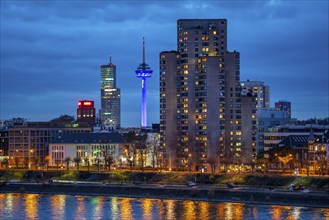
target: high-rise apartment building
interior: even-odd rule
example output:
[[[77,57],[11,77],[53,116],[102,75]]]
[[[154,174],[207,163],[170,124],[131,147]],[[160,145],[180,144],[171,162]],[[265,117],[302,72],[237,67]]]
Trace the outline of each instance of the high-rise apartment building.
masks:
[[[257,96],[250,93],[246,94],[248,95],[242,95],[241,93],[241,111],[242,113],[241,118],[241,122],[242,126],[241,133],[243,149],[243,151],[241,151],[241,163],[248,164],[256,162],[256,146],[257,124],[257,120],[256,116],[257,108],[256,109],[257,103]]]
[[[270,91],[269,86],[267,86],[263,83],[265,82],[257,81],[252,81],[246,80],[248,81],[241,81],[241,89],[242,89],[241,93],[243,96],[250,95],[255,96],[256,102],[257,102],[256,109],[269,109],[270,107]]]
[[[241,156],[242,145],[241,140],[241,118],[240,57],[238,52],[227,52],[227,19],[179,19],[177,23],[177,51],[161,52],[160,57],[160,143],[165,155],[168,168],[181,169],[189,168],[194,170],[211,163],[228,162],[228,160],[235,160]]]
[[[94,107],[94,101],[88,100],[78,101],[77,116],[77,122],[84,122],[88,124],[88,126],[94,126],[95,124],[95,117],[96,111]]]
[[[116,87],[116,65],[113,64],[110,57],[110,63],[106,65],[100,65],[101,72],[101,76],[100,80],[101,86],[101,114],[100,116],[101,120],[101,124],[106,127],[116,128],[120,128],[121,113],[120,112],[120,89]]]
[[[258,131],[257,126],[259,126],[257,123],[257,116],[256,112],[262,109],[269,109],[270,105],[269,90],[269,86],[265,86],[264,82],[256,81],[252,81],[246,80],[248,81],[241,81],[241,85],[242,113],[243,111],[242,118],[242,141],[244,148],[242,159],[242,163],[255,162],[257,150],[257,133]]]
[[[279,102],[275,102],[275,109],[281,111],[286,111],[288,113],[288,117],[291,118],[291,102],[287,101],[277,101]]]
[[[175,51],[170,51],[166,52],[162,52],[160,55],[160,139],[161,149],[165,150],[165,154],[168,168],[172,168],[177,159],[176,155],[177,131],[177,85],[176,81],[177,63],[177,59],[178,53]]]

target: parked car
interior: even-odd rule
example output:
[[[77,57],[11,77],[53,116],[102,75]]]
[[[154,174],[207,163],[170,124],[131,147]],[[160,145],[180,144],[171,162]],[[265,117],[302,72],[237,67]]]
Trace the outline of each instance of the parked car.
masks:
[[[131,184],[136,185],[138,185],[142,183],[139,181],[131,181]]]
[[[196,183],[192,181],[189,181],[185,183],[187,184],[185,185],[190,186],[196,186]]]

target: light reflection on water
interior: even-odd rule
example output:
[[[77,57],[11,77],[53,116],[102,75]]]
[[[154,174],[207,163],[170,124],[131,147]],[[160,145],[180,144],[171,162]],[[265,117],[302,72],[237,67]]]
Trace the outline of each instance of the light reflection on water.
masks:
[[[147,220],[158,219],[186,219],[190,220],[205,219],[229,219],[233,220],[244,219],[271,219],[275,220],[284,219],[292,220],[303,219],[329,219],[329,209],[319,208],[312,208],[289,206],[267,205],[255,205],[232,202],[222,202],[220,203],[200,201],[182,200],[172,200],[141,198],[126,198],[103,196],[83,196],[61,195],[23,194],[12,194],[0,194],[0,219],[74,219],[78,220],[89,219],[143,219]]]

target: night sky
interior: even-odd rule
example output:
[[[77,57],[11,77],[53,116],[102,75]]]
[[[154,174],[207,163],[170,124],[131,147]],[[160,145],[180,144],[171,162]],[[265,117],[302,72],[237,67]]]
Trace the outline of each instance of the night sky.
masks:
[[[100,105],[100,64],[107,64],[111,54],[113,63],[117,65],[117,84],[121,91],[121,115],[123,127],[140,126],[141,96],[141,80],[135,77],[135,70],[142,60],[142,37],[146,37],[146,61],[154,71],[152,78],[147,80],[148,124],[159,122],[159,53],[163,51],[176,50],[176,19],[208,18],[226,18],[228,22],[228,49],[239,51],[241,55],[241,80],[254,80],[263,81],[270,86],[272,108],[277,100],[287,100],[292,102],[292,117],[303,119],[314,117],[320,118],[329,117],[328,42],[328,18],[329,10],[328,1],[281,1],[277,0],[265,1],[89,1],[16,1],[1,0],[1,39],[0,120],[16,117],[22,117],[32,121],[48,121],[62,114],[76,116],[77,101],[85,99],[95,100],[97,111]]]

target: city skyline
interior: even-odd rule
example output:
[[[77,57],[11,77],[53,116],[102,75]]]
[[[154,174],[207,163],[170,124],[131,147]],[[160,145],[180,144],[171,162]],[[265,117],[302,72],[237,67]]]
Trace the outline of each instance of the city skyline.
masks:
[[[329,107],[328,72],[328,1],[310,2],[257,1],[233,3],[226,1],[178,2],[150,1],[115,3],[83,1],[67,2],[1,1],[1,31],[0,120],[16,117],[22,117],[32,121],[46,121],[64,114],[75,115],[77,100],[94,100],[97,112],[100,108],[99,67],[111,55],[117,67],[118,86],[121,90],[121,109],[122,127],[131,126],[140,127],[140,80],[135,77],[134,71],[140,60],[140,39],[144,35],[148,42],[148,63],[154,71],[155,76],[148,80],[148,123],[159,123],[159,55],[162,50],[176,50],[176,20],[183,18],[211,18],[228,19],[228,51],[238,50],[241,57],[241,81],[263,81],[271,90],[271,107],[279,100],[291,101],[292,107],[292,117],[303,119],[314,117],[323,118],[328,116]],[[62,10],[73,6],[75,10]]]

